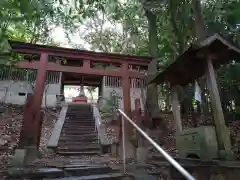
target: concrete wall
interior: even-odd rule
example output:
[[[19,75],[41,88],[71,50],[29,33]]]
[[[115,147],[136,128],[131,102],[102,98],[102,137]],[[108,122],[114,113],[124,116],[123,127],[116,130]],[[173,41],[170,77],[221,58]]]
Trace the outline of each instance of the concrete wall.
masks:
[[[110,97],[110,93],[115,90],[118,95],[123,98],[123,88],[121,87],[112,87],[106,86],[106,79],[104,76],[102,85],[101,89],[102,87],[102,91],[103,95],[102,93],[103,98],[109,99],[108,98]],[[135,109],[135,105],[134,103],[135,99],[139,98],[141,102],[140,101],[141,105],[141,109],[144,109],[144,102],[142,102],[141,88],[130,88],[131,107],[132,110]],[[123,107],[123,99],[118,101],[120,101],[120,108],[123,109],[124,105]],[[144,96],[146,96],[146,91],[145,89],[143,90]]]
[[[33,93],[31,85],[29,83],[28,85],[26,81],[12,81],[8,80],[10,81],[0,81],[0,101],[2,102],[16,104],[21,105],[25,104],[26,98],[27,97],[23,94],[27,92],[29,93]],[[42,107],[45,107],[45,105],[48,107],[52,107],[56,105],[56,94],[60,94],[60,84],[50,84],[45,86],[45,90],[42,103]]]
[[[144,102],[142,102],[141,91],[141,89],[139,88],[132,88],[130,89],[131,105],[131,109],[134,110],[135,108],[135,103],[134,105],[135,99],[139,98],[140,100],[141,105],[141,109],[144,109]],[[115,90],[118,94],[119,96],[123,98],[123,90],[122,88],[118,88],[102,87],[104,88],[103,93],[103,97],[106,98],[110,98],[110,93]],[[123,109],[124,105],[123,107],[123,99],[118,101],[120,101],[120,108]],[[144,93],[146,93],[146,90],[144,90]]]

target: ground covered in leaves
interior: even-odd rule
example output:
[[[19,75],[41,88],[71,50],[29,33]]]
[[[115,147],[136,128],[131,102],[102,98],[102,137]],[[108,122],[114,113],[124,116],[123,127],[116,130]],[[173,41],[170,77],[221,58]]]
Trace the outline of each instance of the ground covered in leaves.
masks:
[[[0,172],[5,170],[9,166],[10,160],[17,146],[19,139],[23,116],[23,107],[14,105],[4,105],[4,109],[0,107],[1,111],[0,118]],[[60,164],[69,163],[69,158],[59,156],[45,147],[51,134],[51,131],[57,119],[60,109],[55,110],[49,109],[45,109],[45,115],[43,124],[41,140],[40,145],[41,159],[36,160],[33,164],[33,166],[46,166],[56,164],[54,165]],[[175,129],[173,123],[173,118],[171,113],[162,113],[162,120],[166,123],[165,130],[164,128],[165,133],[159,133],[159,130],[152,131],[154,130],[149,131],[149,133],[155,140],[159,142],[165,150],[172,154],[178,154],[175,145],[175,137],[174,139]],[[110,165],[116,165],[121,164],[121,159],[107,155],[106,157],[92,157],[88,156],[74,157],[73,161],[77,160],[87,162],[95,163],[99,162]],[[240,139],[240,121],[236,121],[228,124],[231,133],[231,137],[233,146],[233,150],[238,158],[240,153],[239,147]],[[120,131],[120,129],[113,126],[108,126],[108,135],[112,142],[117,141]],[[211,118],[206,118],[202,116],[197,118],[198,125],[205,124],[212,124]],[[183,118],[183,128],[192,127],[192,121],[190,116]],[[154,152],[152,146],[148,149]],[[159,128],[161,129],[161,125]]]
[[[23,108],[22,106],[7,104],[9,105],[5,105],[2,107],[2,112],[0,115],[0,167],[0,171],[4,171],[9,166],[11,158],[13,155],[14,151],[17,147],[21,130],[23,117]],[[59,113],[59,110],[45,109],[45,113],[43,125],[42,130],[42,134],[41,138],[40,147],[41,157],[45,158],[53,156],[53,153],[49,153],[46,148],[46,144],[51,134],[51,129],[53,128],[54,124],[55,123]]]
[[[146,130],[149,135],[156,141],[168,152],[173,155],[177,154],[177,152],[175,144],[175,128],[173,122],[173,116],[171,112],[163,112],[161,113],[162,121],[164,121],[164,127],[160,125],[157,129],[153,130],[154,129],[148,129]],[[240,121],[229,121],[227,125],[230,131],[233,152],[234,152],[238,159],[240,159]],[[118,141],[120,130],[116,125],[106,125],[108,126],[107,131],[108,136],[111,142],[115,142]],[[211,117],[206,117],[202,115],[198,116],[196,116],[196,118],[197,126],[204,125],[213,125],[213,122]],[[182,117],[182,123],[183,129],[185,129],[193,127],[193,122],[192,117],[190,114],[189,116],[185,117],[187,116]],[[149,150],[156,153],[156,149],[149,144]]]
[[[164,140],[164,144],[163,145],[164,149],[171,153],[176,154],[177,152],[175,144],[175,128],[173,122],[173,117],[172,113],[162,113],[163,120],[166,122],[167,131],[169,131],[163,136]],[[232,145],[232,149],[238,159],[240,159],[240,121],[233,121],[229,123],[228,122],[227,126],[230,132],[231,139]],[[213,122],[211,117],[206,117],[202,115],[196,118],[197,126],[204,125],[213,125]],[[190,115],[187,117],[182,117],[182,123],[183,129],[187,129],[188,128],[193,127],[193,123],[192,118]]]

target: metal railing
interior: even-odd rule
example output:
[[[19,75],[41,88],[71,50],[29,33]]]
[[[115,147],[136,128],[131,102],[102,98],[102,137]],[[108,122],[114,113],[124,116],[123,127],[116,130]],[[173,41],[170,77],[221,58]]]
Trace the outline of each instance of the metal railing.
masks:
[[[126,154],[125,133],[125,129],[124,125],[125,120],[126,120],[134,126],[140,134],[146,138],[146,140],[147,140],[164,156],[179,172],[188,180],[195,180],[195,178],[188,172],[175,160],[165,151],[152,139],[136,124],[120,109],[118,109],[119,112],[122,116],[122,132],[123,150],[123,170],[125,174],[126,172]]]

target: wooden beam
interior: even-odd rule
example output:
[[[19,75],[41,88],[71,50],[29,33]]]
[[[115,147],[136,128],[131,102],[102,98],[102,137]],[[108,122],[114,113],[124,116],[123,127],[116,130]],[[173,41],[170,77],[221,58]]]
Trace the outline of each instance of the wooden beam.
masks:
[[[19,53],[39,54],[42,52],[46,52],[51,56],[59,56],[67,58],[72,58],[80,60],[87,60],[99,62],[118,63],[128,62],[129,64],[138,65],[145,65],[147,66],[149,64],[150,60],[148,61],[138,60],[137,58],[133,58],[129,57],[130,58],[124,58],[120,56],[118,57],[110,56],[109,54],[109,57],[98,55],[90,55],[90,53],[86,54],[82,53],[73,53],[57,52],[53,52],[50,50],[42,49],[42,50],[24,49],[14,49],[11,51]]]
[[[64,80],[63,83],[65,85],[80,85],[81,83],[81,81],[71,80]],[[100,82],[91,81],[87,81],[85,79],[83,84],[87,86],[92,86],[90,85],[96,86],[100,85]]]
[[[46,76],[48,64],[48,54],[44,53],[42,53],[40,59],[38,69],[36,80],[36,84],[34,90],[35,88],[34,97],[33,107],[36,111],[40,110],[42,102],[42,100],[44,92]]]
[[[211,56],[208,56],[207,59],[207,68],[206,66],[207,71],[206,73],[208,89],[210,93],[211,106],[212,106],[213,113],[216,131],[218,141],[219,149],[221,150],[225,150],[230,151],[231,149],[230,133],[229,132],[226,126],[223,113],[221,102],[220,98],[217,84],[216,79],[215,72],[213,67],[212,60]]]
[[[50,71],[66,72],[84,74],[90,75],[105,76],[113,76],[122,77],[122,72],[120,71],[111,71],[113,72],[103,70],[101,69],[94,69],[87,67],[83,67],[65,66],[53,63],[48,63],[47,66],[47,70]],[[41,68],[41,63],[38,61],[29,62],[25,61],[21,61],[17,63],[16,66],[20,68],[33,69],[38,69],[40,66]],[[128,73],[130,77],[143,79],[144,77],[145,79],[145,74],[143,73],[129,71]]]
[[[177,86],[173,86],[171,92],[172,108],[173,115],[174,119],[174,123],[176,130],[176,137],[179,136],[182,131],[182,124],[181,119],[180,108],[180,104],[178,98],[177,90]]]
[[[122,78],[123,86],[123,96],[124,112],[129,116],[130,116],[131,110],[131,106],[130,89],[130,81],[129,76],[128,63],[123,63],[121,69]],[[135,152],[134,147],[130,141],[130,136],[132,135],[131,128],[132,130],[132,125],[126,120],[124,120],[125,136],[125,142],[126,154],[126,158],[131,158],[135,156]],[[123,116],[122,118],[124,118]]]
[[[128,68],[128,64],[126,63],[125,62],[122,66],[121,70],[123,85],[123,96],[124,112],[128,115],[130,115],[131,109],[131,104],[130,100],[131,102],[130,93],[130,81],[128,73],[129,73]]]

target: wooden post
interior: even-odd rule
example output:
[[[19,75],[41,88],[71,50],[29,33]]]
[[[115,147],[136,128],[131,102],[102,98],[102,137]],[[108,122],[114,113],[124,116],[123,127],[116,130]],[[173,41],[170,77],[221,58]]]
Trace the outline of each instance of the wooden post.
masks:
[[[128,71],[128,65],[127,63],[123,63],[122,66],[122,72],[123,88],[123,97],[124,111],[128,116],[131,111],[131,104],[130,99],[131,101],[130,94],[130,81]]]
[[[34,91],[34,101],[33,108],[35,112],[40,110],[42,104],[42,100],[44,92],[45,86],[46,75],[48,62],[48,54],[44,53],[42,53],[40,59],[40,63],[41,65],[38,70],[36,81],[36,83]]]
[[[130,94],[130,83],[128,67],[128,63],[123,63],[121,69],[122,74],[123,88],[123,96],[124,112],[129,116],[131,112],[131,104],[130,99],[131,101]],[[126,155],[127,158],[131,158],[135,156],[134,148],[132,144],[130,143],[129,138],[129,137],[131,134],[130,130],[132,125],[126,120],[124,121],[125,135],[125,145],[127,150]]]
[[[37,74],[36,83],[33,96],[28,96],[27,98],[27,102],[24,108],[23,126],[20,135],[19,146],[17,150],[15,151],[15,155],[12,160],[12,165],[22,165],[30,163],[35,160],[38,156],[38,150],[40,142],[41,133],[43,117],[43,113],[41,109],[42,100],[44,92],[46,75],[48,60],[48,54],[44,53],[41,54],[40,62],[41,66],[39,66],[38,72]]]
[[[172,110],[175,124],[176,132],[176,136],[179,136],[182,131],[182,124],[181,119],[180,108],[180,104],[178,99],[177,88],[178,87],[174,86],[172,88],[172,98],[171,96],[172,104]]]
[[[136,99],[135,100],[135,108],[134,112],[135,122],[141,129],[143,129],[142,124],[142,120],[143,120],[141,112],[141,102],[139,98],[138,98]],[[144,137],[142,137],[142,136],[138,131],[137,133],[138,147],[143,147],[144,145]]]
[[[230,136],[229,132],[225,124],[225,122],[222,107],[221,103],[218,89],[217,85],[216,78],[212,62],[211,56],[208,56],[207,61],[207,70],[206,74],[207,80],[208,89],[210,93],[210,96],[211,104],[213,112],[214,120],[216,131],[219,147],[220,150],[229,150],[231,149],[231,145]]]
[[[130,81],[128,73],[128,65],[129,64],[125,63],[123,64],[122,65],[122,72],[123,94],[123,98],[124,112],[129,116],[130,116],[131,110],[131,104],[130,100],[131,102],[130,93]],[[131,128],[128,126],[131,126],[131,124],[128,124],[130,123],[126,121],[125,125],[125,129],[126,133],[130,134],[129,133],[131,132],[129,132]]]
[[[31,132],[32,124],[33,120],[32,119],[31,107],[33,104],[33,95],[28,95],[27,98],[26,105],[25,103],[24,110],[22,126],[21,130],[20,135],[18,146],[19,149],[23,149],[28,146],[29,146],[33,138],[32,135],[32,130]]]
[[[47,70],[48,58],[48,54],[44,53],[41,54],[40,63],[41,65],[38,70],[34,92],[33,106],[32,107],[30,110],[32,114],[32,118],[34,122],[33,121],[32,128],[32,132],[34,139],[33,139],[34,141],[33,142],[35,146],[39,147],[41,131],[41,127],[43,119],[43,113],[41,110],[42,101],[45,87],[46,74]]]

